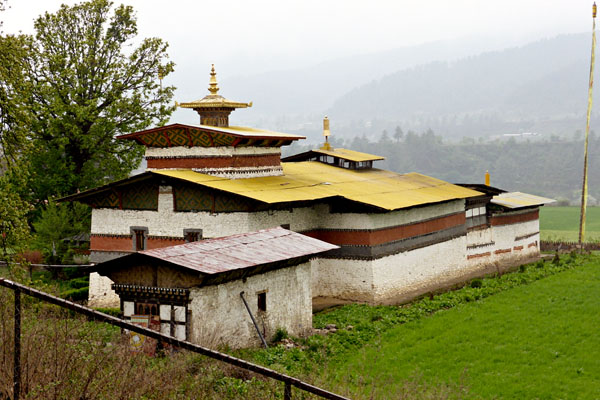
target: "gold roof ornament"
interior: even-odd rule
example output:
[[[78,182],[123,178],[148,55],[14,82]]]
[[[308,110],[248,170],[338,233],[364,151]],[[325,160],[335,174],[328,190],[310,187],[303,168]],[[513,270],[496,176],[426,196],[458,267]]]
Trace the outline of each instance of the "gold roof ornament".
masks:
[[[213,63],[211,67],[209,86],[209,94],[201,99],[190,102],[179,103],[179,107],[184,108],[190,108],[195,110],[199,114],[201,119],[200,124],[205,125],[223,127],[229,126],[228,118],[230,113],[237,108],[246,108],[252,106],[252,102],[246,103],[233,101],[229,100],[218,94],[219,89],[215,69]]]
[[[218,84],[216,77],[216,73],[215,71],[214,64],[212,64],[211,69],[209,85],[208,89],[212,96],[217,94],[219,89]]]
[[[321,146],[321,150],[332,150],[332,149],[328,141],[328,137],[330,136],[330,129],[329,120],[327,116],[325,116],[323,120],[323,136],[325,137],[325,141],[322,147]]]

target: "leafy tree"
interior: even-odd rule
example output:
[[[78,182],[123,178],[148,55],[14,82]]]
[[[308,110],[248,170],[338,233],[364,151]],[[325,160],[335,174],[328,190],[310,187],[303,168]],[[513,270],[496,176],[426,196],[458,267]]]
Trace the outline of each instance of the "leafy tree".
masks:
[[[26,215],[30,208],[28,204],[21,199],[7,175],[0,176],[0,259],[9,265],[25,246],[29,239],[29,227],[27,223]]]
[[[70,248],[69,243],[63,240],[75,235],[84,232],[89,232],[89,215],[90,211],[88,206],[78,203],[64,204],[60,204],[50,201],[43,209],[39,218],[33,224],[36,232],[35,239],[35,247],[42,251],[45,261],[51,264],[72,263]]]
[[[17,189],[24,185],[27,180],[27,170],[24,166],[23,157],[26,153],[28,143],[25,130],[28,122],[28,115],[27,108],[22,105],[27,92],[28,83],[23,74],[23,65],[22,61],[25,57],[27,38],[23,36],[6,35],[0,34],[0,260],[6,262],[10,267],[15,257],[25,248],[29,238],[29,228],[26,217],[31,207],[20,196]],[[6,0],[0,0],[0,13],[6,9]],[[0,28],[3,22],[0,18]]]
[[[29,124],[29,117],[28,108],[23,105],[28,93],[29,86],[24,74],[24,60],[26,56],[26,48],[28,44],[28,38],[22,35],[6,35],[0,34],[0,157],[0,171],[10,168],[24,153],[28,144],[26,133],[26,128]],[[0,0],[0,12],[4,11],[6,6],[5,0]],[[3,23],[0,19],[0,28]]]
[[[164,77],[173,71],[173,63],[168,61],[167,44],[158,38],[144,38],[137,47],[132,43],[138,31],[133,7],[121,5],[115,8],[109,0],[94,0],[69,7],[64,5],[54,14],[46,13],[35,21],[35,36],[29,49],[26,74],[32,85],[28,104],[35,116],[31,125],[31,135],[35,150],[30,157],[32,179],[29,187],[33,202],[39,204],[48,198],[94,187],[112,180],[123,178],[140,163],[143,149],[129,141],[116,141],[115,135],[141,130],[153,124],[165,124],[175,107],[168,105],[172,101],[174,86],[159,87],[158,74]]]

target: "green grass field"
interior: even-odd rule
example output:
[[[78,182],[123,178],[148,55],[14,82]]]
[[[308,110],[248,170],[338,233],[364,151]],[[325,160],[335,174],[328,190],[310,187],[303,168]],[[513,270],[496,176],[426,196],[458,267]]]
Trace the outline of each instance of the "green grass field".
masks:
[[[541,207],[540,212],[540,235],[542,240],[555,240],[578,241],[580,211],[580,207]],[[587,242],[594,241],[600,241],[600,207],[588,207],[586,219],[586,232],[585,239]]]
[[[377,339],[334,366],[329,373],[333,382],[344,382],[368,397],[375,392],[374,398],[386,398],[387,393],[397,393],[399,383],[416,376],[432,385],[448,385],[452,387],[467,388],[468,393],[459,392],[458,398],[587,398],[600,398],[600,340],[597,311],[600,307],[600,263],[596,257],[583,266],[505,291],[476,302],[464,304],[388,330]]]

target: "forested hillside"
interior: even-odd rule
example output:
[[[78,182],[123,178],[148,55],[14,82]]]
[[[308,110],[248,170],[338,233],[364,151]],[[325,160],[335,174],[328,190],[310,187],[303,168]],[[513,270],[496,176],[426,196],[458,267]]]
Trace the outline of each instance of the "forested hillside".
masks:
[[[420,135],[410,132],[405,135],[383,136],[376,143],[362,136],[348,141],[338,140],[333,142],[335,147],[343,147],[387,157],[384,161],[376,162],[375,167],[400,172],[417,172],[455,183],[483,183],[486,169],[491,173],[491,185],[513,191],[521,191],[576,203],[580,200],[583,158],[583,141],[561,139],[557,137],[546,140],[532,141],[514,140],[478,141],[467,139],[457,143],[448,142],[430,130]],[[595,204],[595,199],[600,199],[600,141],[593,133],[590,138],[589,179],[589,194],[593,197],[589,204]],[[293,145],[285,154],[291,154],[306,150],[312,146]]]

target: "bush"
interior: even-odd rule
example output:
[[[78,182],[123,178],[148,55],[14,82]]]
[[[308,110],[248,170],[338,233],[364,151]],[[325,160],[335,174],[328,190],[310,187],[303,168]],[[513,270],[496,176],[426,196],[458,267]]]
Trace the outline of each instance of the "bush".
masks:
[[[121,310],[118,308],[93,308],[97,311],[100,312],[119,318],[121,318]]]
[[[288,338],[289,336],[287,330],[284,328],[277,328],[277,329],[274,335],[273,334],[272,342],[276,343]]]
[[[89,288],[87,287],[83,287],[83,288],[67,290],[61,293],[61,297],[71,301],[83,301],[87,300],[89,292]]]
[[[73,289],[78,289],[85,288],[89,286],[89,281],[88,277],[79,277],[81,278],[76,278],[69,281],[68,282],[68,286]]]
[[[470,287],[473,288],[481,288],[483,283],[482,284],[482,280],[478,278],[471,280]]]

